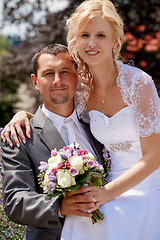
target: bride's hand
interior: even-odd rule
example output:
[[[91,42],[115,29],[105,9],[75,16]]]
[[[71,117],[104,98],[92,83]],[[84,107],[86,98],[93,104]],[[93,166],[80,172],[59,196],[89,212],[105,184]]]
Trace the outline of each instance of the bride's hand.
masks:
[[[16,113],[10,122],[6,125],[1,133],[1,137],[4,142],[6,142],[6,140],[11,147],[13,146],[13,144],[10,138],[10,134],[11,134],[18,148],[19,146],[20,148],[20,143],[17,135],[19,135],[23,142],[24,144],[26,141],[26,140],[21,127],[24,127],[26,130],[26,135],[29,139],[30,137],[31,131],[29,119],[34,116],[32,114],[24,111],[19,111],[21,112]]]
[[[99,208],[102,205],[107,202],[111,201],[111,199],[108,193],[108,192],[105,187],[99,188],[100,187],[90,186],[90,192],[93,198],[95,204],[93,208],[92,208],[87,212],[92,212]]]

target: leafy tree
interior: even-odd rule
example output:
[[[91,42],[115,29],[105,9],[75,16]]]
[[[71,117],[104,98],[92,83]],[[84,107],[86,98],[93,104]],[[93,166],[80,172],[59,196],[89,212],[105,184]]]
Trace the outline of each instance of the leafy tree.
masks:
[[[10,47],[10,40],[2,34],[0,34],[0,56],[1,58],[4,54],[5,49],[9,49]]]
[[[17,87],[18,85],[12,72],[13,67],[14,68],[13,64],[11,67],[8,56],[12,57],[13,58],[12,50],[10,42],[10,40],[4,36],[5,35],[0,34],[0,64],[1,68],[0,75],[0,117],[1,115],[0,122],[0,126],[4,126],[7,120],[8,121],[9,121],[13,114],[13,106],[12,104],[17,101],[16,95]],[[6,71],[6,66],[10,64],[10,68]]]
[[[125,23],[125,36],[126,42],[123,48],[123,55],[128,59],[133,59],[136,66],[140,68],[145,71],[152,76],[157,86],[160,96],[160,71],[159,67],[160,63],[160,56],[159,52],[160,46],[160,28],[159,30],[160,23],[160,19],[159,0],[152,0],[148,1],[146,0],[142,1],[136,0],[135,1],[127,0],[119,1],[113,1],[116,3]]]

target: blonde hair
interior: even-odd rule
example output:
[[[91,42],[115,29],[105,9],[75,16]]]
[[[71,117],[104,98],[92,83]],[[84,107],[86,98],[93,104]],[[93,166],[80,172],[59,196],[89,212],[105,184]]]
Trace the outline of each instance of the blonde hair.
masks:
[[[124,34],[123,27],[123,22],[111,1],[107,0],[87,0],[83,2],[82,2],[72,15],[70,17],[67,21],[67,26],[68,30],[67,39],[69,53],[78,64],[78,72],[81,78],[81,81],[85,84],[89,86],[91,85],[91,79],[92,77],[87,64],[80,57],[78,53],[77,42],[77,37],[79,28],[85,23],[91,20],[92,19],[100,16],[107,20],[110,23],[113,35],[113,37],[117,40],[118,44],[117,45],[112,52],[112,55],[114,59],[118,59],[119,58],[119,54],[123,43]]]

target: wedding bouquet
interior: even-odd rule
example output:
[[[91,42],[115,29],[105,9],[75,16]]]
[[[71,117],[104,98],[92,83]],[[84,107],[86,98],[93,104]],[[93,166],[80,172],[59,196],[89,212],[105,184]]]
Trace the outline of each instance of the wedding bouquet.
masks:
[[[85,150],[80,149],[80,145],[75,143],[66,146],[58,151],[55,149],[51,151],[51,156],[48,160],[48,163],[44,162],[40,162],[40,166],[37,168],[40,170],[40,174],[38,175],[39,183],[43,189],[43,191],[46,195],[46,200],[50,200],[53,197],[62,195],[65,196],[66,191],[74,191],[85,184],[89,183],[98,187],[101,187],[105,182],[105,176],[103,167],[97,162],[92,154]],[[92,222],[93,224],[100,220],[104,218],[102,213],[97,208],[92,214]]]

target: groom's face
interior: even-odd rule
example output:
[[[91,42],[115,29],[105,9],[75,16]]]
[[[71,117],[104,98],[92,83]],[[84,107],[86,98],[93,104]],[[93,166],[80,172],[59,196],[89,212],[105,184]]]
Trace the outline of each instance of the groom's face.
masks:
[[[53,107],[58,104],[66,104],[67,107],[69,103],[69,106],[73,105],[73,100],[76,89],[77,83],[77,74],[73,63],[70,58],[69,54],[65,52],[56,55],[44,53],[41,54],[38,60],[38,66],[37,75],[36,77],[33,73],[31,76],[32,80],[34,84],[35,88],[39,90],[43,99],[43,101],[46,107],[51,111],[52,111],[52,107]]]

